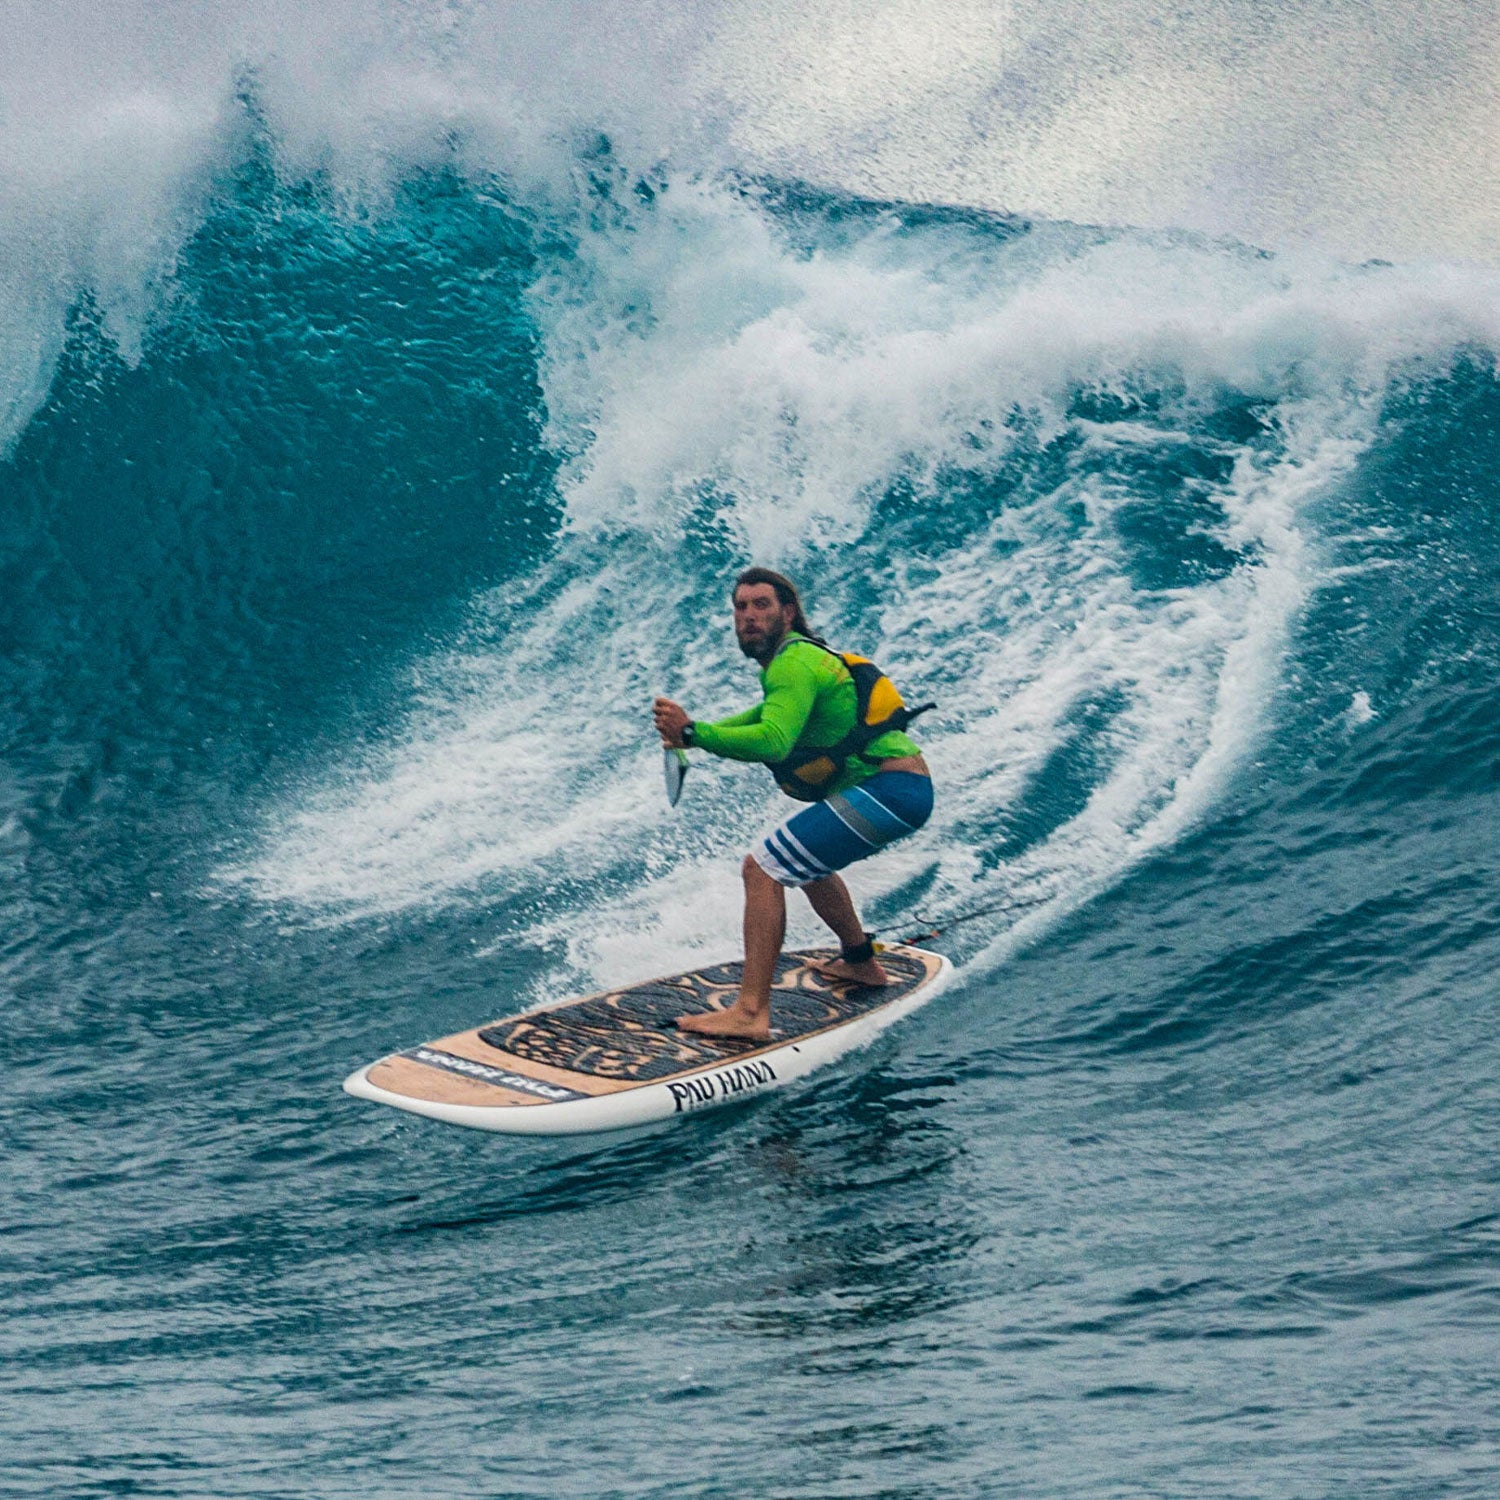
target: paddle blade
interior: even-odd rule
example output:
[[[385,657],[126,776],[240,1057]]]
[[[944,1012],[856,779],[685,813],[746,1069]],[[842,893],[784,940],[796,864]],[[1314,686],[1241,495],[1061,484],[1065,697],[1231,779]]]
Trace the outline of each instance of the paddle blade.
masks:
[[[664,748],[663,763],[665,785],[669,804],[675,807],[679,801],[689,764],[687,755],[682,749],[671,747]]]

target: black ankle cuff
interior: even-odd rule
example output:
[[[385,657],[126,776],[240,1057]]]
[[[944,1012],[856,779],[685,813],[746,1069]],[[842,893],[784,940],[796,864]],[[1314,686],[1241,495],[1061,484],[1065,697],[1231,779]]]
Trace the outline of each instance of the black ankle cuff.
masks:
[[[851,946],[843,946],[841,950],[841,957],[844,962],[852,964],[858,964],[872,961],[875,956],[875,947],[872,935],[866,934],[865,940],[859,944]]]

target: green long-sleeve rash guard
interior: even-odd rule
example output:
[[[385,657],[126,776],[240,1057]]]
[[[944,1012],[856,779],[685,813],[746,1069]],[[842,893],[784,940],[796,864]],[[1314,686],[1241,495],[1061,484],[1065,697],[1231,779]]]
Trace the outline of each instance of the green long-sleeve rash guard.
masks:
[[[797,745],[824,746],[838,743],[854,726],[858,698],[853,680],[837,656],[797,636],[782,647],[760,674],[764,698],[761,704],[721,720],[694,724],[694,746],[733,760],[767,763],[785,759]],[[915,755],[918,747],[903,733],[893,731],[876,739],[865,752],[874,759]],[[842,788],[872,775],[875,768],[854,760],[835,784]]]

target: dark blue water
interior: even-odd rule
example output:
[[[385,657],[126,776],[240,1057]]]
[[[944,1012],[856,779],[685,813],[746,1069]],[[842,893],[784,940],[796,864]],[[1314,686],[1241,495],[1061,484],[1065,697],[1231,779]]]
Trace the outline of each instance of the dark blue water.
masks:
[[[284,171],[260,126],[212,185],[132,344],[98,288],[76,287],[59,356],[0,465],[0,982],[5,997],[0,1474],[12,1495],[1484,1496],[1493,1492],[1500,1427],[1500,1045],[1493,1025],[1500,954],[1500,393],[1485,276],[1278,260],[1232,246],[865,201],[786,183],[630,173],[598,146],[546,194],[448,165],[407,170],[378,204],[353,210],[319,175]],[[941,801],[930,829],[856,880],[873,919],[898,924],[1011,904],[950,931],[958,986],[874,1048],[797,1089],[655,1133],[548,1143],[471,1134],[347,1100],[337,1082],[359,1062],[536,1000],[736,951],[738,854],[776,802],[743,767],[698,767],[676,814],[662,800],[645,705],[666,690],[708,714],[749,701],[723,607],[727,579],[752,557],[795,572],[822,627],[943,706],[923,724]]]

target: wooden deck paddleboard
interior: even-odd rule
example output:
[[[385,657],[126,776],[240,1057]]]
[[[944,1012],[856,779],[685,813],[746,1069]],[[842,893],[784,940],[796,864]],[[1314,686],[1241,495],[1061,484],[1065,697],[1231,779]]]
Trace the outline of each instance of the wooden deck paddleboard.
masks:
[[[447,1122],[492,1131],[551,1135],[618,1129],[683,1116],[785,1085],[863,1044],[937,994],[953,972],[946,957],[907,945],[891,945],[879,955],[892,983],[874,988],[826,978],[810,965],[835,956],[832,951],[791,952],[779,959],[772,995],[772,1037],[768,1042],[715,1039],[677,1030],[673,1022],[682,1014],[727,1006],[736,993],[741,967],[737,961],[541,1007],[394,1054],[359,1069],[343,1082],[346,1093]]]

